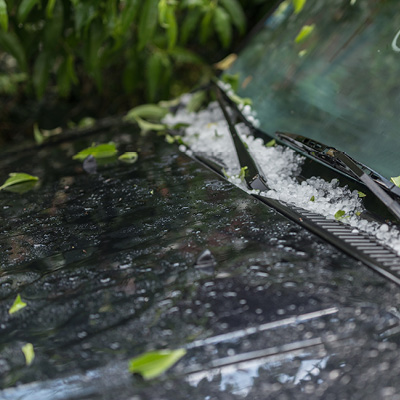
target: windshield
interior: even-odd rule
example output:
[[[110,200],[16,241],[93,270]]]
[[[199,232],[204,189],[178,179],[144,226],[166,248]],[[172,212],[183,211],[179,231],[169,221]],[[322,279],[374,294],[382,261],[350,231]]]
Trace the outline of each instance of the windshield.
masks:
[[[295,10],[291,0],[282,3],[266,21],[262,29],[250,41],[228,73],[240,75],[239,95],[251,98],[261,124],[260,128],[267,132],[286,131],[313,138],[343,151],[387,177],[400,175],[400,93],[399,89],[400,67],[400,2],[396,0],[308,0],[301,9]]]

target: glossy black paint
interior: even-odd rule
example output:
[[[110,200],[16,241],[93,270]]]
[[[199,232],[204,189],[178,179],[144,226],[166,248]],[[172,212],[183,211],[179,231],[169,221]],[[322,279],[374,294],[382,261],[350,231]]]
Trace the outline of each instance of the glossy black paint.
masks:
[[[142,137],[133,128],[125,128],[52,146],[4,157],[0,162],[3,180],[8,172],[25,171],[41,177],[40,186],[24,195],[0,192],[0,213],[3,229],[0,235],[0,378],[2,399],[223,399],[350,398],[359,399],[394,398],[399,392],[400,351],[398,347],[400,335],[399,289],[351,258],[245,193],[155,136]],[[128,359],[147,350],[186,347],[187,355],[162,378],[148,382],[130,376],[127,369]],[[104,143],[113,138],[120,151],[139,151],[139,161],[131,166],[116,162],[98,166],[98,174],[87,174],[71,156],[94,141]],[[27,341],[34,345],[36,358],[32,366],[26,367],[21,348]],[[18,292],[29,305],[11,317],[7,312]]]

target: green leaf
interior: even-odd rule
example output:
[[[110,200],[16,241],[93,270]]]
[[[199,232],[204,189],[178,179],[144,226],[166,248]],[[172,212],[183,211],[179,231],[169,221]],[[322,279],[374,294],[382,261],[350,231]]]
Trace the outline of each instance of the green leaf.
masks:
[[[296,36],[295,41],[297,43],[303,42],[305,40],[310,36],[313,31],[315,27],[315,24],[311,24],[313,25],[304,25],[301,29],[298,35]]]
[[[158,0],[145,0],[144,6],[141,11],[141,16],[139,21],[138,34],[138,50],[142,50],[146,45],[150,41],[154,35],[156,29],[158,17]]]
[[[56,2],[56,0],[48,0],[46,8],[46,17],[48,18],[52,18],[53,14],[54,7]]]
[[[22,1],[18,8],[17,16],[18,22],[23,23],[24,23],[29,14],[32,9],[38,2],[38,0],[22,0]]]
[[[26,343],[21,349],[25,357],[26,363],[27,366],[31,365],[35,357],[34,349],[32,344],[30,343]]]
[[[391,179],[391,183],[392,182],[398,187],[400,187],[400,176],[396,177],[391,177],[390,181]]]
[[[8,30],[8,14],[7,5],[5,1],[6,0],[0,0],[0,24],[3,30],[6,31]]]
[[[239,30],[242,35],[245,32],[246,24],[246,17],[244,13],[243,9],[238,0],[219,0],[222,5],[226,10],[230,16],[234,24]]]
[[[366,194],[360,191],[358,191],[358,197],[362,198],[367,196],[366,195]]]
[[[121,21],[121,27],[122,33],[125,33],[135,20],[138,13],[141,2],[140,0],[130,0],[125,2],[124,8],[122,12]]]
[[[137,117],[142,118],[153,120],[160,120],[166,116],[169,112],[168,108],[164,107],[154,104],[145,104],[136,107],[130,110],[126,115],[124,119],[128,121],[137,121]]]
[[[166,13],[167,34],[168,40],[168,49],[170,50],[174,48],[177,40],[178,32],[178,28],[174,9],[172,6],[168,6]]]
[[[214,15],[214,20],[215,28],[218,34],[220,40],[224,48],[227,48],[231,42],[232,38],[232,31],[230,22],[230,18],[227,12],[221,7],[216,7]]]
[[[36,144],[41,145],[44,141],[45,140],[43,135],[38,127],[37,123],[35,123],[33,129],[34,137]]]
[[[293,5],[295,10],[295,14],[297,14],[301,12],[306,2],[306,0],[291,0],[293,1]]]
[[[80,152],[73,156],[73,159],[81,160],[85,160],[89,155],[92,155],[95,159],[108,158],[114,156],[117,154],[117,150],[115,144],[111,142],[107,144],[102,144],[95,146],[90,147],[80,151]]]
[[[18,294],[13,304],[9,310],[9,313],[10,315],[15,313],[27,306],[27,303],[23,302],[21,298],[20,294]]]
[[[146,121],[139,117],[136,117],[136,121],[141,129],[141,130],[145,132],[150,131],[163,131],[167,129],[167,126],[163,124],[157,124]]]
[[[186,107],[187,111],[190,112],[196,112],[199,110],[206,100],[207,96],[207,92],[205,90],[201,90],[194,93]]]
[[[127,60],[128,60],[125,64],[125,68],[124,68],[122,80],[124,89],[127,94],[132,94],[137,86],[140,80],[140,68],[136,53],[132,51],[128,52]]]
[[[163,55],[159,52],[155,52],[148,58],[147,63],[146,74],[147,92],[147,96],[150,102],[154,102],[157,96],[157,93],[159,89],[159,85],[161,77],[163,70]]]
[[[239,178],[242,180],[244,180],[246,175],[246,170],[247,172],[248,168],[249,167],[245,166],[243,167],[242,167],[239,174]]]
[[[57,46],[61,37],[63,31],[64,15],[64,9],[63,4],[61,0],[55,0],[53,7],[52,13],[52,17],[47,21],[44,27],[43,39],[44,41],[44,47],[48,51],[49,49],[52,50]]]
[[[167,26],[166,17],[168,6],[167,0],[159,0],[158,7],[158,17],[159,23],[161,26],[165,28]]]
[[[132,373],[137,373],[143,376],[144,380],[149,380],[158,377],[170,368],[186,354],[186,349],[178,349],[176,350],[165,350],[148,352],[129,361],[129,371]]]
[[[165,137],[165,141],[170,144],[171,144],[175,143],[175,139],[172,135],[166,134]]]
[[[276,141],[277,140],[273,139],[267,143],[266,146],[267,147],[274,147],[276,145]]]
[[[180,43],[185,44],[191,36],[192,34],[195,30],[200,20],[202,14],[199,8],[194,8],[196,9],[189,10],[184,20],[180,29]]]
[[[102,22],[97,18],[90,26],[88,46],[88,52],[86,62],[89,70],[96,83],[98,89],[101,90],[102,85],[101,64],[100,50],[104,44],[103,40],[105,35],[104,28]]]
[[[49,76],[49,71],[51,63],[50,62],[50,54],[45,52],[40,53],[35,62],[33,68],[33,72],[32,81],[35,89],[36,95],[39,99],[43,97],[48,82]]]
[[[131,164],[135,163],[138,159],[138,153],[136,152],[126,152],[117,158],[121,161]]]
[[[192,51],[183,47],[175,46],[173,49],[169,50],[169,54],[173,59],[176,63],[180,63],[183,64],[187,63],[199,65],[203,65],[205,64],[202,58]]]
[[[38,177],[34,176],[24,173],[10,173],[8,178],[2,186],[0,186],[0,190],[2,190],[8,187],[22,183],[23,183],[31,181],[38,181],[39,179]]]
[[[13,56],[16,59],[21,70],[27,72],[27,64],[25,50],[18,37],[14,32],[4,32],[0,30],[0,46],[2,50],[7,52]]]
[[[201,44],[205,44],[213,32],[213,25],[211,24],[214,14],[215,8],[210,8],[205,14],[202,19],[201,21],[200,28],[200,42]]]
[[[72,84],[77,84],[78,80],[75,72],[74,57],[71,55],[66,55],[59,67],[57,73],[57,81],[59,94],[64,97],[68,96],[70,92]]]
[[[345,214],[345,211],[341,210],[338,210],[335,214],[334,216],[336,220],[338,220],[342,219]]]
[[[310,199],[311,202],[315,202],[315,196],[312,196]]]
[[[76,36],[79,37],[87,32],[88,29],[93,20],[95,19],[98,14],[98,9],[95,5],[90,2],[74,1],[74,16],[75,28]]]
[[[223,82],[228,83],[235,92],[237,91],[239,87],[240,73],[233,74],[229,74],[225,72],[222,76],[221,78]]]

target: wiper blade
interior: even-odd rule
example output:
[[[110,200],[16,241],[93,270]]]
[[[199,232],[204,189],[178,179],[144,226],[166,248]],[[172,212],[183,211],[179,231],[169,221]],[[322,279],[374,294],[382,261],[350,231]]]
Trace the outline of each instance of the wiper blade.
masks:
[[[260,168],[247,149],[246,146],[239,136],[230,116],[228,112],[228,104],[222,94],[220,89],[216,86],[216,92],[217,98],[227,123],[235,148],[239,161],[240,167],[242,168],[246,167],[245,176],[244,178],[249,189],[268,190],[268,186]]]
[[[320,162],[344,173],[361,182],[370,189],[370,190],[388,209],[399,221],[400,219],[400,204],[386,192],[400,196],[400,189],[385,178],[363,164],[355,160],[344,152],[338,150],[333,147],[326,145],[309,138],[299,135],[280,132],[275,132],[279,141],[299,151]]]

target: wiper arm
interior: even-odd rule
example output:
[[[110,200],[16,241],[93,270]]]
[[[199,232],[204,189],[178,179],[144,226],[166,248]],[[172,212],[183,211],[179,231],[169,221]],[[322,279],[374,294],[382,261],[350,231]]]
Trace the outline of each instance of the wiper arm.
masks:
[[[385,178],[361,163],[355,160],[343,152],[306,137],[289,133],[277,132],[276,135],[278,140],[291,147],[309,155],[309,156],[330,167],[341,171],[366,185],[370,190],[388,209],[399,221],[400,219],[400,204],[385,191],[387,191],[397,196],[400,196],[400,189]]]
[[[263,190],[269,190],[265,179],[263,176],[260,168],[247,149],[245,145],[239,136],[230,116],[227,109],[228,105],[222,94],[220,89],[216,86],[216,96],[228,125],[229,130],[232,138],[239,161],[239,163],[241,168],[246,167],[245,176],[244,178],[248,187],[251,189]]]

